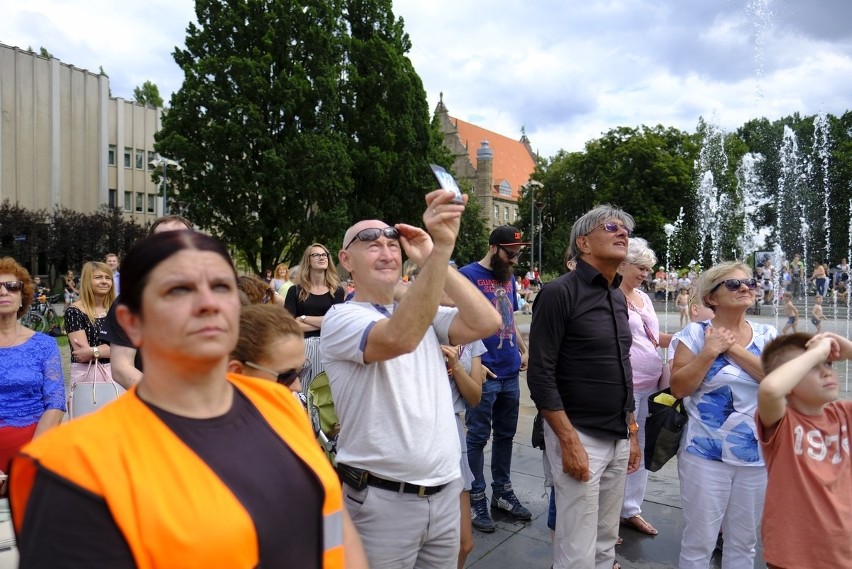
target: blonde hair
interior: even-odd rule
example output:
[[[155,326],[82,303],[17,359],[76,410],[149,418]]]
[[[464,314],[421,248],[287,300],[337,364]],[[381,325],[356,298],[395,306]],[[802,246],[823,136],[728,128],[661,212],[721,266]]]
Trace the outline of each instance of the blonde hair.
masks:
[[[711,291],[715,286],[717,280],[737,270],[741,271],[748,276],[746,277],[751,279],[752,269],[748,265],[740,261],[727,261],[714,266],[706,270],[700,277],[696,286],[696,293],[699,297],[704,305],[715,312],[715,306],[707,302],[707,298],[711,295]]]
[[[97,307],[95,303],[95,295],[92,285],[92,279],[96,272],[103,272],[109,279],[110,285],[110,289],[104,299],[105,305],[107,309],[111,306],[116,297],[112,269],[104,263],[91,261],[84,264],[82,268],[80,280],[80,295],[79,302],[82,310],[86,315],[92,324],[97,320]]]
[[[649,247],[645,239],[638,237],[630,237],[628,245],[628,250],[625,262],[629,264],[633,264],[645,267],[649,267],[652,270],[657,261],[656,253]]]
[[[314,243],[306,248],[301,259],[298,283],[300,286],[298,297],[301,302],[305,301],[310,293],[311,289],[311,281],[310,277],[311,269],[311,250],[314,248],[321,248],[327,255],[328,265],[325,271],[324,279],[330,296],[334,297],[340,282],[333,259],[328,249],[323,245],[319,243]]]
[[[280,263],[275,266],[273,273],[273,278],[278,278],[279,269],[284,268],[285,272],[284,280],[289,280],[290,276],[289,265],[286,263]]]

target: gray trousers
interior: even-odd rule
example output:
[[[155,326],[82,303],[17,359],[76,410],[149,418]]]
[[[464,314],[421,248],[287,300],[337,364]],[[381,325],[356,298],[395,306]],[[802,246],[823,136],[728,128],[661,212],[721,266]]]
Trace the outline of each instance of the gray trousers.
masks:
[[[362,539],[371,569],[456,569],[460,543],[460,519],[459,496],[462,489],[462,481],[457,477],[439,492],[431,496],[423,497],[367,486],[361,490],[355,490],[346,484],[343,485],[344,503]]]

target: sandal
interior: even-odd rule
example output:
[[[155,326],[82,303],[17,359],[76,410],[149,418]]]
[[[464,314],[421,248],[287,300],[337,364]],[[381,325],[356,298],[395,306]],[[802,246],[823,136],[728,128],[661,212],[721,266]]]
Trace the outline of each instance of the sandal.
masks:
[[[623,538],[620,536],[618,536],[616,541],[615,546],[619,546],[623,544]]]
[[[613,569],[621,569],[621,567],[619,563],[618,562],[614,562],[613,565]]]
[[[635,530],[648,535],[654,536],[658,534],[658,530],[645,520],[643,519],[641,515],[637,514],[637,515],[622,519],[621,521],[621,525],[629,527]]]

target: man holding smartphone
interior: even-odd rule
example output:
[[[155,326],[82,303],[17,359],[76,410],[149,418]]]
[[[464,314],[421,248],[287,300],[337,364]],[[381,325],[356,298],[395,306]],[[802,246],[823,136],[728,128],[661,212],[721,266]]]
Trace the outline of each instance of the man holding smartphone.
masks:
[[[441,344],[461,345],[494,333],[500,320],[492,307],[468,281],[448,266],[458,233],[464,205],[453,203],[454,193],[437,189],[426,196],[427,208],[422,218],[428,232],[404,223],[390,226],[379,220],[360,221],[347,230],[339,256],[340,264],[352,274],[356,290],[351,301],[333,306],[326,315],[322,329],[323,358],[342,429],[338,440],[337,469],[344,483],[344,502],[359,532],[372,569],[426,568],[443,569],[455,566],[459,549],[460,524],[459,495],[461,491],[459,439]],[[398,304],[394,302],[394,291],[401,275],[403,250],[421,270]],[[455,308],[438,307],[444,292],[454,301]]]

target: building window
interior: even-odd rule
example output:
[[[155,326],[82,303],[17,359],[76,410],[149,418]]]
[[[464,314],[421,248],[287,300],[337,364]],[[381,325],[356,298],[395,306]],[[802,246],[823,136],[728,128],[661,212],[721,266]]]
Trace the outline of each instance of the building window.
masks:
[[[127,211],[131,211],[132,207],[132,192],[126,191],[124,193],[124,210]]]
[[[156,195],[152,194],[148,194],[147,197],[147,212],[153,214],[155,211],[155,207]]]
[[[110,209],[117,207],[117,190],[113,189],[108,189],[108,205]]]
[[[509,207],[505,207],[504,210],[504,220],[507,224],[509,221]]]
[[[108,165],[112,166],[116,166],[116,159],[117,149],[116,145],[109,145],[108,150]]]
[[[498,187],[498,191],[500,195],[511,196],[511,185],[505,180],[503,180]]]
[[[143,204],[144,194],[137,191],[136,196],[135,211],[141,213],[143,210]]]
[[[140,169],[140,170],[144,169],[144,154],[145,156],[144,150],[136,149],[135,154],[135,165],[136,169]]]
[[[498,205],[494,205],[494,219],[497,221],[499,221],[499,207]]]
[[[148,151],[147,154],[147,164],[151,165],[150,164],[155,161],[156,157],[156,153],[152,151]]]
[[[124,149],[124,167],[127,168],[131,168],[131,162],[132,148],[126,147]]]

